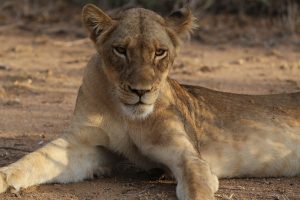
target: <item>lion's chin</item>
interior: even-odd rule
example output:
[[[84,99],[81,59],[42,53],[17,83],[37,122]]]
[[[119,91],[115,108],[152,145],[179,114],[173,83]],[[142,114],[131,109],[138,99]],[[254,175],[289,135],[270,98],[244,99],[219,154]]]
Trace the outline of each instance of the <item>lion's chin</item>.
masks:
[[[152,105],[144,104],[136,104],[130,105],[126,104],[122,104],[121,108],[122,108],[123,113],[128,117],[133,120],[141,120],[147,118],[153,111],[154,107],[153,103]]]

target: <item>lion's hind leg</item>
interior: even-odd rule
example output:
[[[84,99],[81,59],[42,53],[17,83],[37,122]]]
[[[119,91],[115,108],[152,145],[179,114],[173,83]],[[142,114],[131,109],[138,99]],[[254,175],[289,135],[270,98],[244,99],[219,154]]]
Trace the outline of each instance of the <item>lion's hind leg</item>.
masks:
[[[25,156],[18,161],[0,169],[0,193],[6,191],[8,187],[17,191],[21,188],[25,188],[34,185],[45,183],[64,183],[81,181],[82,180],[93,177],[94,173],[108,173],[110,168],[111,160],[109,160],[109,153],[96,146],[90,146],[79,143],[66,138],[60,138],[51,142],[45,146]]]

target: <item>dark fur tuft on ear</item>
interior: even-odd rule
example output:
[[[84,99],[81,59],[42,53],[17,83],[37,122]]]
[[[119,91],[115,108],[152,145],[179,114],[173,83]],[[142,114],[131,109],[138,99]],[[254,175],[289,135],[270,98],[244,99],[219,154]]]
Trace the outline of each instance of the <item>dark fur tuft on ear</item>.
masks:
[[[196,18],[193,15],[191,9],[187,7],[184,7],[180,9],[173,12],[168,16],[166,20],[169,27],[175,31],[179,36],[189,36],[194,29],[197,28],[196,22]]]
[[[109,16],[99,8],[92,4],[88,4],[84,6],[82,10],[82,19],[84,24],[90,33],[90,37],[95,43],[97,38],[103,31],[104,31],[108,29],[113,25],[113,21],[110,16]]]

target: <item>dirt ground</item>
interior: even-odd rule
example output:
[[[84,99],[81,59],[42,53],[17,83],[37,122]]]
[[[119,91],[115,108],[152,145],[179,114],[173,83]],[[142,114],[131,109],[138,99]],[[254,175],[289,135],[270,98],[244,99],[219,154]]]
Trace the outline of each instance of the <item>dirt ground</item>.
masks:
[[[50,140],[62,134],[69,124],[75,102],[76,94],[81,81],[83,69],[94,51],[92,43],[86,38],[64,32],[63,25],[52,27],[36,29],[18,24],[0,27],[0,167],[15,161],[24,155],[40,147]],[[245,45],[229,42],[213,43],[190,41],[185,43],[170,75],[182,82],[199,85],[218,90],[238,93],[259,94],[282,93],[300,91],[300,43],[284,43],[273,45],[258,44],[254,45]],[[81,183],[67,184],[56,184],[37,186],[26,189],[17,194],[8,193],[0,195],[0,199],[10,200],[21,199],[29,200],[44,199],[90,200],[95,199],[113,200],[128,199],[175,199],[175,184],[174,180],[165,179],[136,169],[126,162],[119,165],[111,177],[85,181]],[[261,179],[226,179],[220,181],[220,189],[216,195],[217,199],[236,199],[285,200],[300,199],[300,178],[265,178]]]

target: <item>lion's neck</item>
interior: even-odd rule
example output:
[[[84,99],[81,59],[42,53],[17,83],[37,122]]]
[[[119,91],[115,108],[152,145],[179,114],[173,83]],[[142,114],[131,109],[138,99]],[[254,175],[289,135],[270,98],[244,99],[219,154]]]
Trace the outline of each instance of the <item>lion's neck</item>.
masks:
[[[208,105],[199,98],[198,98],[193,95],[175,80],[168,78],[168,84],[170,87],[172,96],[170,98],[175,106],[174,106],[181,115],[182,119],[186,125],[186,131],[189,135],[192,141],[195,141],[195,146],[198,146],[197,141],[199,141],[203,133],[203,127],[207,125],[204,123],[213,123],[214,116],[210,109]]]

